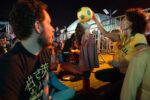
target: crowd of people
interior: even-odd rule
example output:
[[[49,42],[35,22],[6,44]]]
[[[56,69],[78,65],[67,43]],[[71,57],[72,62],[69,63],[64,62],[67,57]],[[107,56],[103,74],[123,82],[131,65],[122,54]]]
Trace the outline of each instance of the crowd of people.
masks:
[[[60,32],[58,26],[55,30],[51,24],[51,20],[50,16],[47,11],[47,5],[41,1],[33,0],[21,0],[16,2],[11,11],[9,17],[11,26],[16,37],[10,42],[6,40],[9,40],[4,36],[0,41],[0,51],[0,61],[0,100],[26,100],[30,99],[39,100],[65,100],[74,99],[76,92],[73,88],[66,86],[58,79],[53,71],[59,64],[61,64],[61,68],[65,70],[74,74],[79,74],[82,76],[83,86],[82,91],[83,95],[92,93],[92,89],[90,86],[90,75],[93,69],[99,67],[98,52],[94,36],[90,31],[90,25],[86,23],[78,23],[75,30],[75,33],[72,34],[71,38],[68,38],[67,33],[66,26],[63,32]],[[95,75],[96,79],[103,81],[108,82],[112,85],[109,91],[108,91],[102,95],[99,95],[99,100],[149,100],[150,94],[150,79],[148,78],[150,71],[150,62],[149,64],[150,53],[148,33],[150,32],[150,18],[146,12],[142,9],[138,8],[131,8],[126,11],[124,17],[121,21],[120,29],[115,29],[110,32],[107,32],[101,22],[93,14],[92,20],[94,21],[102,35],[114,42],[115,48],[114,46],[115,55],[112,61],[108,62],[108,63],[112,68],[100,70],[96,71]]]

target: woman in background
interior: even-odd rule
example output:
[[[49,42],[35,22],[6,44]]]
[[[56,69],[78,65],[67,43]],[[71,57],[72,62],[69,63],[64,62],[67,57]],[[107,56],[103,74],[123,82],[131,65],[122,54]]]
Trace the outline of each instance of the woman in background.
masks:
[[[79,67],[81,72],[83,72],[83,93],[89,93],[90,91],[90,82],[89,77],[90,79],[90,74],[94,67],[99,67],[98,56],[95,40],[93,36],[90,32],[90,30],[89,32],[90,26],[88,24],[78,23],[76,28],[75,31],[76,36],[77,40],[77,44],[78,44],[80,50],[79,61]]]

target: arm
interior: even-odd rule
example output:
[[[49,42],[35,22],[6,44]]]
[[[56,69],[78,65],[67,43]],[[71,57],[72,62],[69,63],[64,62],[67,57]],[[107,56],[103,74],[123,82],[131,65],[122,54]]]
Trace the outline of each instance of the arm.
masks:
[[[55,88],[59,90],[62,90],[67,89],[67,86],[66,86],[59,81],[55,74],[51,71],[50,70],[49,75],[50,75],[49,84],[53,86]]]
[[[121,96],[121,100],[136,100],[137,91],[143,79],[144,74],[146,69],[146,62],[145,62],[147,58],[146,59],[145,55],[141,54],[143,55],[138,55],[134,57],[132,61],[130,62],[129,67],[126,74],[122,89]]]
[[[52,56],[51,54],[51,64],[50,69],[53,70],[57,69],[59,62],[59,60],[56,56]]]
[[[71,72],[75,74],[82,74],[82,72],[77,68],[76,67],[78,66],[67,62],[63,62],[61,65],[61,68],[65,70],[66,71]]]
[[[99,22],[94,14],[93,15],[93,19],[95,22],[97,26],[97,27],[104,36],[110,38],[112,40],[116,41],[120,41],[120,37],[119,34],[109,34],[103,27],[101,23],[102,22]]]

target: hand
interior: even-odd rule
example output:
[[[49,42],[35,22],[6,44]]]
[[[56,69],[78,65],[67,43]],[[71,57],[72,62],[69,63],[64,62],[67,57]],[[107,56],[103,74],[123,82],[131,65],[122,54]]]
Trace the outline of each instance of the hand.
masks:
[[[127,67],[124,66],[122,67],[123,66],[119,67],[120,73],[125,74],[127,71]]]
[[[108,64],[115,68],[119,68],[120,66],[119,62],[115,61],[109,61]]]
[[[99,18],[99,21],[96,17],[95,13],[93,12],[92,20],[95,21],[96,24],[100,24],[101,26],[101,20]]]
[[[126,73],[128,66],[129,62],[128,61],[124,59],[125,60],[122,60],[120,64],[122,65],[119,67],[120,72],[124,74]]]
[[[73,74],[82,74],[83,72],[78,69],[74,69],[72,70]]]
[[[93,10],[93,14],[92,18],[95,22],[96,18],[96,17],[94,12]]]

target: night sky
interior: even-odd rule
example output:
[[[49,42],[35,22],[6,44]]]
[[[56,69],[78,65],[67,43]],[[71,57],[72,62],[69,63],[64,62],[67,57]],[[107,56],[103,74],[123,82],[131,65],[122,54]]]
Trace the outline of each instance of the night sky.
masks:
[[[103,14],[105,13],[102,10],[105,8],[109,10],[113,11],[117,9],[118,10],[116,14],[113,16],[117,16],[120,15],[124,13],[126,9],[133,7],[150,8],[150,0],[40,0],[44,2],[48,5],[48,11],[50,15],[52,20],[52,24],[54,27],[59,26],[61,28],[63,28],[63,26],[68,26],[74,21],[77,19],[76,14],[79,8],[83,6],[87,6],[91,8],[94,12],[99,12]],[[0,21],[4,21],[3,20],[7,21],[8,19],[8,15],[11,9],[13,4],[16,0],[1,0],[0,7]]]

